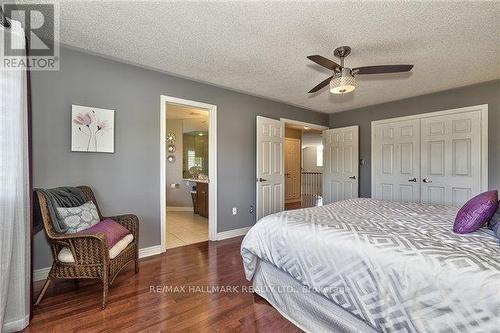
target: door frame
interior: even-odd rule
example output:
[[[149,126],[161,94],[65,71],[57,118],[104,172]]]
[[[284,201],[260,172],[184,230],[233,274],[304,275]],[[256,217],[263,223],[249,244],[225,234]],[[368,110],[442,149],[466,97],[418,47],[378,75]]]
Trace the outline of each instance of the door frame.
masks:
[[[303,122],[301,121],[284,118],[282,118],[278,119],[286,125],[287,124],[296,125],[304,127],[309,127],[310,129],[314,129],[322,131],[329,129],[331,129],[327,126],[325,126],[312,123]]]
[[[208,239],[215,242],[217,235],[217,107],[216,105],[164,95],[160,95],[160,214],[161,246],[162,252],[166,252],[166,228],[167,218],[166,187],[167,183],[166,174],[166,160],[167,156],[166,145],[166,115],[167,111],[166,107],[168,103],[185,105],[208,110],[209,114],[209,170],[209,207],[208,230]]]
[[[371,178],[371,197],[374,197],[375,183],[373,163],[374,157],[374,128],[376,125],[398,121],[421,119],[424,118],[475,111],[480,111],[481,115],[481,191],[488,191],[488,104],[483,104],[481,105],[471,106],[459,108],[424,113],[407,116],[384,119],[371,122]]]
[[[307,127],[318,130],[323,131],[330,128],[327,126],[295,120],[281,117],[277,119],[271,116],[261,115],[257,115],[257,117],[261,116],[262,117],[278,120],[282,123],[284,129],[286,124],[299,125],[297,126]],[[257,222],[258,200],[258,188],[255,194],[255,202],[256,220]],[[256,177],[258,170],[258,159],[256,155]],[[283,160],[282,167],[282,172],[284,175],[285,169],[285,164]],[[282,156],[284,156],[285,145],[283,144],[282,152]],[[285,202],[284,188],[283,191],[283,207]],[[284,182],[283,185],[284,187]]]

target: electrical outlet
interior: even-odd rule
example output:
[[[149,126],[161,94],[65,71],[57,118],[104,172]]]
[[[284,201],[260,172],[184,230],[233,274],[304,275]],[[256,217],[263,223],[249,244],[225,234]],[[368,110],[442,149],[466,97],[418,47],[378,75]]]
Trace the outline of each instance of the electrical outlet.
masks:
[[[237,209],[238,208],[234,207],[232,209],[232,214],[235,215],[237,214]]]
[[[249,209],[249,213],[252,214],[254,213],[254,207],[252,204]]]

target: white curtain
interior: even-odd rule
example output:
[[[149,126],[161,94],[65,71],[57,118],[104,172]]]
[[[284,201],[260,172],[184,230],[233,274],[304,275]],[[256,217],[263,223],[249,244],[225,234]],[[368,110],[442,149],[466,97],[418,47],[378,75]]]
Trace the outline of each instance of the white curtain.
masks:
[[[2,67],[0,75],[0,332],[18,331],[28,325],[30,304],[29,293],[31,271],[30,270],[30,233],[29,218],[30,214],[29,201],[28,144],[27,85],[26,70],[6,70]],[[3,52],[4,38],[4,28],[12,37],[12,42],[22,49],[25,45],[24,33],[19,22],[12,21],[11,28],[0,27],[0,52]]]

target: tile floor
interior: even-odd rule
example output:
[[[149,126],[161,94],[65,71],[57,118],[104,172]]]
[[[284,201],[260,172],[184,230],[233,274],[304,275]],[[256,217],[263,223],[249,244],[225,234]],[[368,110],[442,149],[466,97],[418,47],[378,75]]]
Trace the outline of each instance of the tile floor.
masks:
[[[167,234],[166,241],[167,249],[173,248],[190,244],[206,241],[208,240],[208,219],[193,213],[194,212],[170,211],[167,214]]]

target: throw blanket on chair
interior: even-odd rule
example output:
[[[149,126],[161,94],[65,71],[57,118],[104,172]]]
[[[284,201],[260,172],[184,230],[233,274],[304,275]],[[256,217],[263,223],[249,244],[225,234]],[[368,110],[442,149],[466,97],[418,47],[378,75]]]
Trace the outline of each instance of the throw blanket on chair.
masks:
[[[65,233],[68,229],[68,227],[59,215],[57,211],[57,207],[77,207],[83,205],[87,200],[85,195],[79,188],[73,187],[60,187],[52,189],[35,189],[35,193],[40,192],[46,196],[48,200],[48,207],[50,216],[55,230],[60,233]],[[37,195],[33,196],[36,200],[34,207],[35,207],[34,218],[34,227],[35,233],[41,230],[43,226],[41,215],[39,211],[39,206],[37,200]]]

